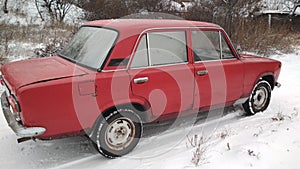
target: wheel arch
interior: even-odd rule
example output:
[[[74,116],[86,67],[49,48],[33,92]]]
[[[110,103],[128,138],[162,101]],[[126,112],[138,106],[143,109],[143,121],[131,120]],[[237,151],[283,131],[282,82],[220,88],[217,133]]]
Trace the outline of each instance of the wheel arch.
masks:
[[[263,80],[267,81],[270,85],[272,90],[274,89],[275,85],[275,81],[274,74],[271,72],[267,72],[269,73],[264,73],[260,75],[258,79],[257,79],[255,84],[259,82],[257,81]]]
[[[266,81],[271,85],[271,89],[273,90],[275,85],[275,79],[273,75],[265,75],[267,76],[263,76],[261,79]]]
[[[90,138],[94,137],[95,129],[97,129],[100,121],[101,121],[103,117],[108,116],[110,113],[119,109],[127,109],[125,108],[132,109],[139,116],[142,121],[142,123],[144,123],[148,121],[150,116],[152,115],[150,109],[150,105],[146,102],[137,102],[134,101],[132,102],[123,103],[111,106],[107,108],[100,114],[99,115],[91,127],[91,131],[88,134]]]
[[[149,106],[147,104],[143,104],[139,102],[127,102],[129,103],[124,103],[112,106],[108,108],[104,111],[98,116],[102,116],[102,117],[107,115],[113,111],[120,109],[124,109],[128,108],[129,109],[133,109],[134,112],[140,117],[143,122],[147,120],[147,113],[149,110]]]

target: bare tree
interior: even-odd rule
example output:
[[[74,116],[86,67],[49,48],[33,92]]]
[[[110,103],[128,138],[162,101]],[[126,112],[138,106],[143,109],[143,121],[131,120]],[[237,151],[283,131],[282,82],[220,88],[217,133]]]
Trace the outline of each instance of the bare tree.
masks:
[[[234,16],[237,15],[239,8],[237,5],[239,2],[239,0],[223,0],[223,4],[222,5],[224,6],[225,10],[224,10],[226,14],[225,17],[226,28],[225,28],[227,31],[230,37],[232,36],[233,29],[232,31],[232,25],[234,21]]]
[[[236,18],[243,17],[241,14],[243,9],[247,9],[247,10],[244,11],[250,11],[252,10],[247,8],[249,8],[253,7],[259,0],[220,0],[202,1],[194,0],[193,2],[194,6],[190,8],[188,12],[185,14],[187,19],[205,21],[218,23],[218,24],[222,25],[229,35],[230,37],[234,31],[232,26],[235,21]]]
[[[246,8],[248,12],[251,9],[247,9],[247,7],[250,8],[253,6],[255,6],[256,3],[260,1],[261,0],[223,0],[223,2],[220,6],[222,7],[225,14],[225,22],[224,26],[228,33],[230,37],[232,36],[233,32],[235,32],[233,25],[233,24],[235,21],[235,19],[241,17],[241,9]]]
[[[139,2],[139,8],[143,10],[145,10],[149,12],[166,12],[170,10],[171,8],[171,3],[170,1],[160,0],[141,0],[137,1]]]
[[[104,3],[103,9],[104,17],[107,18],[119,18],[128,15],[128,8],[124,0],[106,0]]]
[[[101,19],[118,18],[126,16],[132,14],[139,13],[144,11],[151,12],[170,12],[171,6],[171,2],[168,0],[91,0],[86,2],[83,6],[86,11],[88,11],[86,18],[87,20]]]
[[[183,17],[189,20],[205,21],[210,22],[214,22],[215,15],[216,11],[217,8],[215,4],[210,1],[194,1],[192,7],[189,8],[187,13],[182,14],[184,15]]]
[[[70,10],[73,2],[72,0],[56,0],[56,3],[54,3],[54,8],[56,19],[57,20],[60,22],[64,22],[63,21],[66,15]]]
[[[57,22],[61,23],[64,21],[65,17],[69,12],[74,1],[75,0],[35,0],[35,4],[41,19],[44,21],[44,16],[42,15],[43,11],[42,13],[43,10],[46,11],[52,22]]]

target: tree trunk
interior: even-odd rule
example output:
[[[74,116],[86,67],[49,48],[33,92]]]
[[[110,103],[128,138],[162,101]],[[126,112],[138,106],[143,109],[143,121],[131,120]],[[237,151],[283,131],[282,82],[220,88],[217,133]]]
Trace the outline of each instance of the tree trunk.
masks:
[[[8,13],[9,12],[7,8],[7,4],[8,0],[6,0],[4,1],[4,5],[3,9],[4,13]]]
[[[39,0],[35,0],[35,4],[39,15],[42,21],[44,21],[44,19],[39,8],[38,2],[37,1]]]

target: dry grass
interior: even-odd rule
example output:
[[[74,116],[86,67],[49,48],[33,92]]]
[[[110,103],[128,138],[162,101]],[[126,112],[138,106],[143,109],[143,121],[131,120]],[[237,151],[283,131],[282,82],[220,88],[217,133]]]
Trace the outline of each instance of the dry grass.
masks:
[[[298,33],[289,22],[274,22],[270,28],[265,18],[235,18],[231,34],[231,38],[234,44],[241,46],[242,50],[268,56],[268,55],[273,54],[277,51],[282,51],[280,52],[287,53],[292,52],[293,48],[291,47],[294,45],[299,45],[299,40],[297,41],[300,37],[297,37]]]
[[[78,28],[73,26],[61,25],[40,26],[32,25],[28,26],[12,25],[0,24],[1,34],[0,33],[1,38],[8,38],[8,40],[13,40],[21,42],[45,43],[46,43],[51,39],[56,37],[59,38],[67,38],[72,34],[77,31]]]
[[[78,30],[78,26],[58,25],[59,24],[53,25],[42,26],[34,25],[25,26],[19,25],[14,25],[0,24],[0,63],[5,63],[3,62],[19,57],[17,56],[28,57],[36,57],[34,50],[42,46],[46,46],[54,41],[64,41],[62,42],[68,41],[71,36]]]
[[[277,112],[274,116],[274,117],[271,118],[273,122],[274,121],[283,121],[288,119],[291,120],[299,116],[297,115],[299,114],[297,109],[295,107],[293,111],[294,112],[287,114],[283,114],[283,112],[281,111]]]

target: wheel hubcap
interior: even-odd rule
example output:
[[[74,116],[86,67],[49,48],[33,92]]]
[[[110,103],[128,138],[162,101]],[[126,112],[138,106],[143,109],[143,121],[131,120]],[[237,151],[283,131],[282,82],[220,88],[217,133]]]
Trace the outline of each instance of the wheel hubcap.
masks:
[[[106,144],[112,149],[115,150],[122,150],[128,147],[133,140],[134,139],[135,131],[135,127],[133,123],[130,119],[124,117],[122,118],[116,119],[116,120],[109,124],[106,130],[105,137]]]
[[[261,87],[258,89],[257,90],[253,98],[253,102],[255,109],[259,110],[263,108],[267,102],[267,100],[269,93],[268,95],[268,91],[265,87]]]

